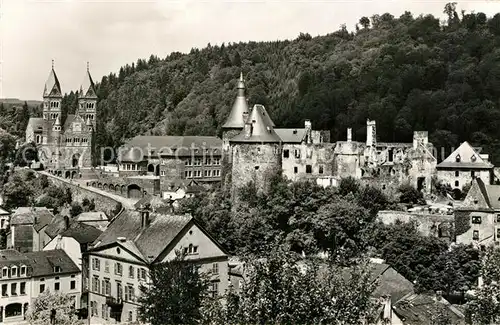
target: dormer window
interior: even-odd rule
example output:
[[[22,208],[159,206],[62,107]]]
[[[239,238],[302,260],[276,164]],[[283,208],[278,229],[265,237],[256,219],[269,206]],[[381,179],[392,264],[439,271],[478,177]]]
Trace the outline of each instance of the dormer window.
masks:
[[[13,277],[17,276],[17,267],[15,266],[14,265],[11,269],[11,276]]]
[[[20,271],[20,276],[25,276],[26,274],[26,266],[21,266]]]
[[[473,216],[472,219],[472,223],[475,224],[481,224],[481,216]]]
[[[6,267],[5,266],[2,270],[2,277],[7,277],[8,275],[8,268]]]
[[[59,266],[54,266],[53,270],[54,268],[54,273],[60,273],[61,271],[61,267]]]
[[[456,162],[461,162],[461,158],[459,154],[456,156]]]
[[[473,155],[471,157],[471,161],[474,162],[475,162],[477,158],[475,157],[477,156]]]

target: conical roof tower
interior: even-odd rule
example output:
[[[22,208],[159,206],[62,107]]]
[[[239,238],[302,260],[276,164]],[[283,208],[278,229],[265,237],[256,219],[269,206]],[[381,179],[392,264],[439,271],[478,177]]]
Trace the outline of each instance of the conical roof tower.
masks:
[[[89,64],[87,61],[87,69],[80,87],[78,94],[79,98],[89,98],[96,99],[97,97],[95,89],[94,83],[90,74],[89,69]]]
[[[57,77],[56,73],[54,69],[54,61],[52,61],[52,67],[47,80],[44,86],[43,98],[44,97],[62,97],[62,93],[59,81]]]
[[[224,129],[243,129],[250,110],[249,109],[245,93],[245,85],[243,75],[243,73],[240,73],[240,78],[238,82],[237,89],[238,93],[233,105],[230,113],[225,123],[222,127]]]

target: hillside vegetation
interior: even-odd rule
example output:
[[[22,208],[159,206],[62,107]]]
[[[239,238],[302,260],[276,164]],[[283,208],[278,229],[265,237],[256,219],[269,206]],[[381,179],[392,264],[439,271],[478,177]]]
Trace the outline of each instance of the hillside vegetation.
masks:
[[[482,13],[457,13],[454,4],[448,4],[444,10],[449,15],[446,25],[431,15],[414,17],[408,11],[398,19],[389,14],[362,17],[354,33],[348,32],[345,26],[329,35],[314,37],[304,33],[292,41],[254,42],[211,46],[201,49],[193,48],[189,54],[173,53],[162,59],[154,56],[120,68],[119,73],[106,76],[98,83],[98,144],[118,146],[126,139],[139,134],[206,135],[219,134],[235,96],[236,81],[242,70],[247,81],[249,102],[264,104],[278,127],[297,127],[303,125],[303,119],[311,119],[315,128],[332,130],[332,141],[345,139],[346,128],[352,127],[354,140],[364,141],[366,118],[376,119],[379,141],[411,142],[413,130],[428,130],[432,142],[439,148],[456,147],[465,140],[482,147],[491,154],[494,161],[500,160],[500,13],[489,19]],[[76,96],[72,93],[65,97],[65,109],[70,112],[76,107]]]

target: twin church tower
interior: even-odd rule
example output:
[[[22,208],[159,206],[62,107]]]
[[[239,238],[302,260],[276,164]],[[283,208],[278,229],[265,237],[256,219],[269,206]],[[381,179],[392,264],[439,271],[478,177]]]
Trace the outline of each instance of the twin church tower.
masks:
[[[88,64],[83,80],[77,93],[78,97],[78,105],[74,114],[63,116],[62,107],[63,92],[52,61],[52,67],[43,90],[43,118],[30,118],[26,131],[26,143],[34,142],[39,149],[39,159],[44,169],[59,176],[75,178],[81,177],[81,168],[88,168],[92,167],[94,152],[94,133],[96,129],[96,120],[97,96],[92,78],[90,74]]]

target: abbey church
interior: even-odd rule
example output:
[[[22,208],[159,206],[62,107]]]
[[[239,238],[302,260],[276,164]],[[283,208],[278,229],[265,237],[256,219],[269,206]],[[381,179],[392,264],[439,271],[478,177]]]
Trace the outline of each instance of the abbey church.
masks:
[[[96,129],[96,115],[97,97],[94,85],[88,66],[78,92],[78,105],[75,114],[68,114],[63,120],[62,109],[62,103],[63,93],[53,65],[43,90],[43,117],[39,118],[31,117],[26,130],[26,142],[34,142],[38,148],[40,161],[44,169],[59,176],[75,178],[80,177],[83,169],[92,167],[92,160],[94,148],[94,133]]]

